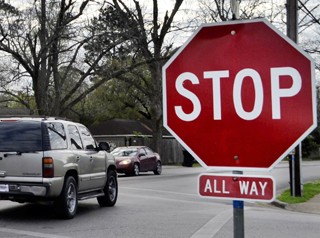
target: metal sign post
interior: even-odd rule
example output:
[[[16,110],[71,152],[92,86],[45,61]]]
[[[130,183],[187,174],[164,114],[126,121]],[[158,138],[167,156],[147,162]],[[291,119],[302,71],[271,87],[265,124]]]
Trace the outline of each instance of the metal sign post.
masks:
[[[238,201],[234,200],[233,203],[233,214],[234,230],[233,228],[234,234],[234,238],[244,238],[244,202],[242,201]]]
[[[295,154],[293,154],[292,157],[292,182],[291,180],[292,186],[292,197],[296,197],[296,194],[295,187],[296,189],[295,184]]]
[[[274,178],[270,176],[265,176],[243,175],[243,171],[233,171],[233,174],[225,174],[203,173],[198,176],[198,194],[205,198],[233,200],[233,210],[234,232],[234,238],[244,238],[244,201],[251,201],[270,202],[274,200],[276,195],[276,186]]]
[[[233,228],[234,234],[234,238],[244,238],[244,202],[242,201],[234,200],[233,203],[233,216],[234,230]],[[243,172],[241,171],[233,171],[233,174],[243,174]]]

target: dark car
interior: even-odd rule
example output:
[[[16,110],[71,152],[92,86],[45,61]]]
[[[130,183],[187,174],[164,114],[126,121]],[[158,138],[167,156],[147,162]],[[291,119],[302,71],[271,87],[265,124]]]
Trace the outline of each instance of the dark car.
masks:
[[[162,170],[162,165],[161,160],[159,154],[153,151],[148,147],[144,146],[130,146],[126,147],[118,147],[110,153],[116,158],[116,169],[118,173],[124,173],[127,175],[133,175],[138,176],[140,172],[144,172],[153,171],[155,175],[160,175]]]

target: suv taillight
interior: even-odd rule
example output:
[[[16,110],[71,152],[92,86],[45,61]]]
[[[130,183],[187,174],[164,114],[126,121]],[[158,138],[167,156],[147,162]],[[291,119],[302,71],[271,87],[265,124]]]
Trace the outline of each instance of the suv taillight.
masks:
[[[54,177],[54,168],[53,159],[50,157],[43,157],[43,177],[46,178],[50,178]]]

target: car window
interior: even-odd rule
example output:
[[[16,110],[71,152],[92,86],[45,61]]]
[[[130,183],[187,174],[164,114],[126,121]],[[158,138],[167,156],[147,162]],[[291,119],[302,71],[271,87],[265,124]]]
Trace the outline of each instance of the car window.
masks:
[[[141,148],[139,154],[143,154],[147,155],[147,153],[144,148]]]
[[[134,156],[136,155],[138,150],[135,148],[131,149],[125,148],[117,148],[111,152],[112,155],[117,156]]]
[[[64,127],[62,123],[54,122],[48,122],[47,125],[49,137],[50,141],[51,149],[65,149],[67,148],[67,144],[66,135]]]
[[[125,153],[126,154],[129,156],[135,156],[137,153],[137,149],[133,149],[129,150],[126,150]]]
[[[122,154],[123,148],[118,148],[120,147],[116,148],[111,152],[112,155],[117,156],[122,156]]]
[[[145,148],[145,149],[148,155],[149,154],[154,154],[154,152],[149,148]]]
[[[68,125],[68,130],[70,138],[71,148],[74,149],[83,149],[83,146],[81,140],[80,135],[76,126],[72,125]]]
[[[91,135],[89,131],[86,127],[82,126],[79,126],[81,134],[83,140],[84,148],[89,149],[96,149],[97,146],[96,145],[95,141]]]
[[[41,122],[31,122],[19,121],[21,122],[15,121],[17,122],[0,122],[0,151],[4,152],[15,151],[13,152],[20,151],[20,152],[27,151],[42,151],[42,143]]]

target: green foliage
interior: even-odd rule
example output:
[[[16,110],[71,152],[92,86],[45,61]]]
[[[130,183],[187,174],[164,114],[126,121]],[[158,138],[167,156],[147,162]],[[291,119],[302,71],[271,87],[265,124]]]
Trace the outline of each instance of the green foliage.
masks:
[[[96,90],[92,93],[86,98],[85,109],[85,114],[92,119],[86,123],[89,124],[97,124],[108,120],[117,118],[120,119],[136,119],[145,118],[150,119],[148,108],[149,102],[147,97],[139,90],[133,85],[117,79],[113,79],[102,85]]]
[[[133,131],[133,134],[137,136],[141,136],[140,137],[142,136],[143,139],[144,138],[148,138],[148,136],[143,136],[142,135],[142,133],[137,131]]]
[[[317,180],[310,183],[308,183],[303,186],[303,197],[293,197],[292,198],[290,189],[284,191],[277,199],[283,202],[290,203],[290,204],[297,203],[305,202],[312,198],[316,195],[320,193],[320,180]]]
[[[33,96],[23,92],[24,91],[15,91],[11,90],[13,91],[7,91],[7,93],[5,94],[1,93],[0,96],[0,107],[17,108],[26,108],[34,110],[36,110],[36,105],[35,100]]]
[[[136,23],[131,20],[130,14],[123,11],[116,10],[115,6],[108,5],[108,6],[99,10],[99,16],[92,19],[91,25],[91,29],[95,36],[89,43],[85,45],[86,52],[86,56],[89,60],[95,55],[102,51],[106,51],[105,58],[105,66],[114,69],[115,66],[120,67],[124,67],[127,59],[130,59],[129,55],[132,57],[135,50],[131,40],[135,39],[134,32],[136,28]],[[106,71],[106,67],[101,67],[100,71],[96,72],[101,74]],[[121,64],[113,65],[113,60],[121,61]]]
[[[133,131],[133,133],[137,136],[139,136],[143,134],[141,132]]]
[[[309,157],[311,152],[315,149],[319,147],[319,139],[316,138],[316,134],[314,134],[318,131],[315,131],[304,139],[302,143],[302,157],[304,158]]]

